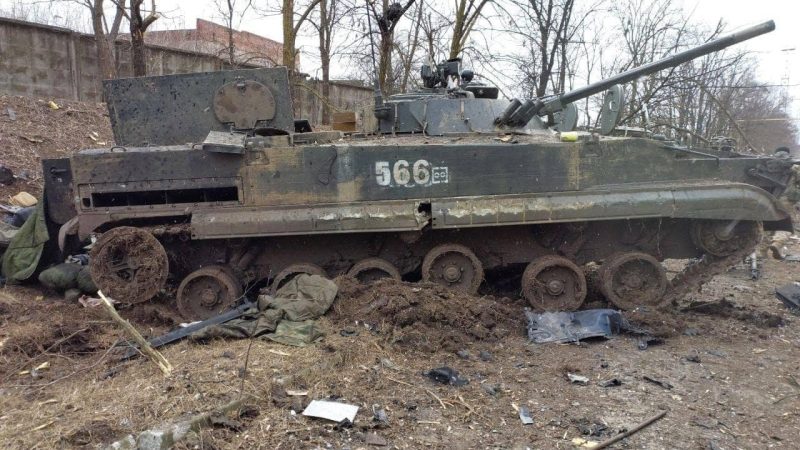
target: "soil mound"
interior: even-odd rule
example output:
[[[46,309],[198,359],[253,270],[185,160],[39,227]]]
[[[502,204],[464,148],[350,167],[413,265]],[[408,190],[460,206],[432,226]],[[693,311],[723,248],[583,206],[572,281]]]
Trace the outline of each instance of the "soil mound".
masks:
[[[480,341],[493,342],[515,333],[523,334],[522,306],[508,299],[496,299],[490,296],[479,297],[452,291],[435,284],[413,284],[391,280],[381,280],[369,285],[363,285],[350,278],[341,277],[336,280],[340,288],[339,296],[328,317],[336,324],[362,324],[374,332],[386,335],[391,343],[403,346],[410,346],[431,352],[440,350],[455,351],[463,348],[470,343]]]

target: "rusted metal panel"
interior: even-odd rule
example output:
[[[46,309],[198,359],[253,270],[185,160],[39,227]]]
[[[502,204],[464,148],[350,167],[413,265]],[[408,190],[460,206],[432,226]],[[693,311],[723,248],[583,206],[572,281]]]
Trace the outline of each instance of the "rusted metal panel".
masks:
[[[302,234],[324,234],[344,232],[389,231],[402,231],[419,230],[428,223],[429,217],[423,212],[418,211],[419,206],[418,202],[392,202],[369,203],[287,208],[257,209],[201,210],[192,214],[192,238],[198,239],[258,236],[272,236]]]
[[[141,145],[145,143],[162,145],[179,144],[202,141],[210,131],[227,131],[232,125],[228,121],[244,122],[241,114],[223,114],[220,119],[212,106],[218,89],[228,84],[240,82],[254,82],[266,88],[272,98],[281,100],[272,102],[274,113],[262,103],[249,109],[259,118],[255,126],[284,130],[288,132],[294,130],[293,108],[289,90],[288,73],[285,68],[239,70],[120,79],[104,81],[104,97],[107,103],[115,141],[118,145]],[[230,108],[218,102],[222,110],[230,112]]]
[[[451,228],[522,224],[661,217],[757,220],[784,220],[787,216],[771,195],[757,187],[738,183],[723,184],[675,186],[671,185],[655,185],[630,187],[615,186],[613,190],[599,191],[595,190],[539,196],[535,195],[493,196],[432,200],[432,228]]]

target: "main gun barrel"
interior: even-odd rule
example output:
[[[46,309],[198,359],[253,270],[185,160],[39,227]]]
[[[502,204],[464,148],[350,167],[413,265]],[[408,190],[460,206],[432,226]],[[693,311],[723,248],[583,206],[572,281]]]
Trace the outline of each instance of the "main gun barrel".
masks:
[[[775,22],[771,20],[713,40],[701,45],[644,65],[634,68],[598,82],[567,92],[559,96],[544,101],[538,112],[539,116],[561,110],[565,105],[604,91],[615,85],[630,82],[642,76],[654,73],[669,67],[673,67],[707,54],[715,52],[744,41],[770,32],[775,29]]]

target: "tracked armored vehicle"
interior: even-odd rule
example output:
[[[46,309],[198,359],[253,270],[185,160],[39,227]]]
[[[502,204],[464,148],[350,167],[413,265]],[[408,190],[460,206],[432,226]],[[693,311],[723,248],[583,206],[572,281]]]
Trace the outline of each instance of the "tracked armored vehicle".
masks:
[[[617,85],[773,30],[770,21],[563,95],[524,101],[499,99],[497,88],[477,83],[453,61],[422,69],[425,89],[375,100],[376,131],[344,137],[340,132],[314,132],[293,117],[287,72],[284,68],[247,70],[114,80],[104,86],[117,146],[82,151],[69,158],[44,161],[49,221],[59,224],[62,249],[95,237],[89,269],[101,290],[123,302],[143,302],[166,290],[174,292],[178,310],[189,319],[203,319],[230,307],[250,285],[265,280],[273,290],[301,272],[331,276],[347,273],[366,282],[384,277],[420,279],[475,293],[490,270],[500,269],[521,272],[520,291],[537,310],[572,310],[580,307],[588,291],[583,265],[598,261],[600,290],[617,307],[657,306],[674,299],[751,251],[764,230],[792,230],[790,215],[777,199],[790,181],[792,163],[788,158],[745,155],[727,148],[691,149],[662,138],[601,136],[590,132],[571,132],[577,116],[571,102],[606,91],[602,133],[613,131],[622,99]],[[669,283],[661,263],[666,258],[699,259]]]

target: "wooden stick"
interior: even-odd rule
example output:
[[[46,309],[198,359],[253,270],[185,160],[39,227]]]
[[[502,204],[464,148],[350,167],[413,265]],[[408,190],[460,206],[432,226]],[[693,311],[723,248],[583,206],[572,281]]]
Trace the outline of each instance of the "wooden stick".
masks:
[[[113,320],[117,322],[139,345],[142,353],[149,357],[161,370],[166,376],[170,375],[173,368],[167,359],[159,352],[152,348],[145,338],[126,320],[119,315],[110,301],[99,289],[98,296],[103,300],[103,304]]]
[[[667,411],[662,411],[662,412],[648,419],[640,424],[629,430],[623,433],[619,434],[600,443],[592,448],[594,450],[605,448],[613,444],[634,434],[650,425],[660,419],[664,417],[667,413]]]

